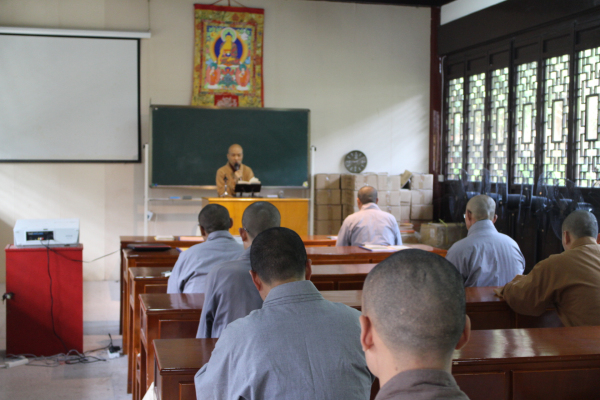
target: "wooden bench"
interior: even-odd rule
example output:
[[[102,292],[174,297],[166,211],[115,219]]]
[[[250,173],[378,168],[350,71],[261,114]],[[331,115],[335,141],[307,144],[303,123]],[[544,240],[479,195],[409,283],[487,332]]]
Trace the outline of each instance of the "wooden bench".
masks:
[[[600,327],[572,327],[566,328],[494,330],[473,331],[470,342],[461,350],[454,353],[452,372],[458,384],[471,400],[510,400],[555,399],[598,399],[600,376]],[[194,375],[208,361],[216,343],[216,339],[163,339],[155,341],[155,393],[158,400],[168,399],[195,400]]]

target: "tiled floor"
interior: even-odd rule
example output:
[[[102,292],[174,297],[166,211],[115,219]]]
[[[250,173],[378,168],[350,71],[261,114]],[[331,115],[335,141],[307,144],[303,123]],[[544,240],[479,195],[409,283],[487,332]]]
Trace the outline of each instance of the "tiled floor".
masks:
[[[61,365],[57,367],[21,366],[9,369],[0,369],[0,400],[24,400],[28,399],[61,400],[101,400],[131,400],[131,395],[126,395],[126,381],[127,357],[121,357],[103,362],[87,364]],[[92,282],[84,282],[84,351],[104,347],[109,344],[108,332],[112,335],[114,344],[121,347],[121,337],[118,333],[119,303],[119,283],[111,281],[96,281]],[[3,303],[0,307],[0,364],[4,363],[6,344],[6,309]],[[0,285],[0,294],[5,293],[5,283]],[[105,358],[106,353],[99,352],[94,354]]]

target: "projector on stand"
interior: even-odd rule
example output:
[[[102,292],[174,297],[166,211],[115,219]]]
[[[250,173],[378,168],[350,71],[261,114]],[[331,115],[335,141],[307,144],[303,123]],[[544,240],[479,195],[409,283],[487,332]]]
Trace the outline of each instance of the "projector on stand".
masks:
[[[44,245],[48,246],[69,246],[79,244],[79,219],[50,219],[28,220],[22,220],[17,220],[14,229],[14,244],[19,247]]]

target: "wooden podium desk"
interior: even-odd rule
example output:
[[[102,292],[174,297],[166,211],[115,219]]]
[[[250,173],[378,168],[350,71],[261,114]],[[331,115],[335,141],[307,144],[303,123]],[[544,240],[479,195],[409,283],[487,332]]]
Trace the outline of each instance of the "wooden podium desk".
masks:
[[[142,398],[148,387],[154,380],[154,348],[152,344],[155,339],[190,338],[195,338],[197,333],[201,313],[205,298],[205,294],[140,294],[140,301],[140,367],[138,372],[136,369],[136,384],[134,388],[134,400]]]
[[[470,340],[463,349],[454,352],[452,371],[458,384],[471,400],[520,400],[543,399],[598,399],[600,391],[600,327],[565,327],[561,328],[494,330],[473,331]]]
[[[239,235],[239,230],[242,226],[242,216],[245,209],[251,204],[260,201],[266,201],[274,205],[279,211],[281,215],[281,226],[288,228],[293,230],[301,236],[308,235],[309,203],[309,199],[303,198],[254,198],[250,197],[234,198],[228,198],[214,197],[212,198],[203,198],[202,207],[211,204],[218,204],[223,206],[228,209],[230,215],[233,220],[233,225],[230,231],[233,235]]]

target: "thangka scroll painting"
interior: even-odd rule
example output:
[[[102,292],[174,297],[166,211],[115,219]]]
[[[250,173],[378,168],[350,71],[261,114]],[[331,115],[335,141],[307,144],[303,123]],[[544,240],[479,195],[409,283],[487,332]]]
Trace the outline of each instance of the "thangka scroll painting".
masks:
[[[264,9],[259,9],[195,4],[195,48],[192,105],[208,106],[263,107],[263,88],[262,49],[264,22]]]

